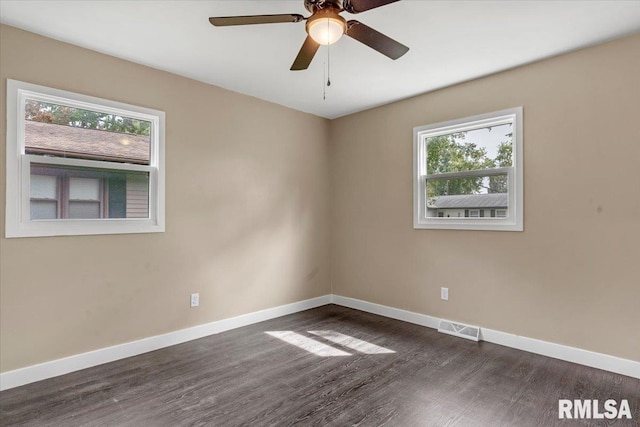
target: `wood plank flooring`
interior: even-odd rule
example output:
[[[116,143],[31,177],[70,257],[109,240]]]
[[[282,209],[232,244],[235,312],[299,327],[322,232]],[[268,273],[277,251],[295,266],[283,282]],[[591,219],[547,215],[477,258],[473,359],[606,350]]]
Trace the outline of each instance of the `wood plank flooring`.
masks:
[[[478,343],[441,334],[431,329],[333,305],[329,305],[288,316],[9,390],[0,393],[0,425],[53,426],[360,426],[638,426],[640,418],[640,380],[487,343]],[[558,403],[559,399],[628,399],[634,420],[558,420]],[[349,356],[322,357],[270,335],[268,331],[292,331],[343,352]],[[361,343],[354,349],[312,334],[307,331],[333,331],[395,352],[391,353],[365,354]]]

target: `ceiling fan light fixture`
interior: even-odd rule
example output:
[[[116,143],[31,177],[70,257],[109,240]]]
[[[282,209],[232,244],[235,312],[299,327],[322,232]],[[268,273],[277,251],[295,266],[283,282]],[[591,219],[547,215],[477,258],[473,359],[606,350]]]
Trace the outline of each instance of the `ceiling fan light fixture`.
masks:
[[[355,14],[390,4],[400,0],[303,0],[305,8],[312,14],[308,17],[298,14],[283,14],[210,17],[209,22],[216,27],[237,26],[260,24],[285,23],[297,23],[306,21],[306,31],[307,35],[290,69],[294,71],[304,70],[308,68],[321,45],[330,45],[335,43],[344,35],[349,37],[394,60],[399,58],[407,52],[409,48],[372,28],[352,18],[348,21],[339,14],[344,11]]]
[[[338,41],[346,31],[346,21],[339,14],[330,12],[328,13],[318,13],[307,20],[306,30],[310,37],[317,43],[321,45],[329,45]]]

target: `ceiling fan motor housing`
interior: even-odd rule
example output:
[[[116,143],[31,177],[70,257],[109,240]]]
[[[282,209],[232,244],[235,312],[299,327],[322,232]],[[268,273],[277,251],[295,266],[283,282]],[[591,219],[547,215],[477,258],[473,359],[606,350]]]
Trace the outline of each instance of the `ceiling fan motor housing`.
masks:
[[[343,10],[343,0],[304,0],[305,7],[309,12],[314,13],[319,10],[326,9],[335,9],[337,14],[338,13]]]

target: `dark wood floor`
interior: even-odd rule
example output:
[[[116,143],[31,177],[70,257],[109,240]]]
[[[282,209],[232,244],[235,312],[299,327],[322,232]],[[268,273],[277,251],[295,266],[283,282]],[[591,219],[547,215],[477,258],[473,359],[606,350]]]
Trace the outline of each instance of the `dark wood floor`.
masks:
[[[598,425],[637,426],[640,418],[640,380],[487,343],[478,343],[438,333],[434,330],[333,305],[329,305],[36,383],[0,393],[0,425],[64,426],[173,426],[190,425],[233,426],[303,425],[308,426],[547,426]],[[634,420],[576,421],[558,420],[558,402],[559,398],[578,399],[629,399]],[[269,335],[267,331],[293,331],[351,355],[323,358]],[[394,351],[394,353],[364,354],[308,333],[317,330],[335,331]]]

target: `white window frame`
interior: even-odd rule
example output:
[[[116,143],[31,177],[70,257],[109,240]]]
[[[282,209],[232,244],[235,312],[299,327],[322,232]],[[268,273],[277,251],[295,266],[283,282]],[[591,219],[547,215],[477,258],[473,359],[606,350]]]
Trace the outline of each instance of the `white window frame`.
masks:
[[[165,160],[164,156],[165,134],[165,113],[161,111],[122,103],[14,80],[7,79],[6,190],[6,205],[5,238],[26,237],[165,232]],[[150,143],[150,165],[145,165],[25,154],[25,102],[27,98],[44,102],[60,104],[83,109],[119,115],[151,122]],[[70,219],[38,220],[30,220],[30,174],[32,162],[40,164],[106,169],[117,171],[136,171],[149,173],[149,218]]]
[[[522,106],[498,111],[414,128],[414,143],[413,147],[414,169],[414,229],[421,229],[492,230],[501,231],[523,231],[523,110]],[[480,170],[434,174],[427,175],[427,140],[431,137],[500,125],[508,123],[513,123],[513,166]],[[427,215],[426,180],[432,178],[455,178],[498,175],[508,175],[509,189],[507,218],[479,218],[431,217]]]

